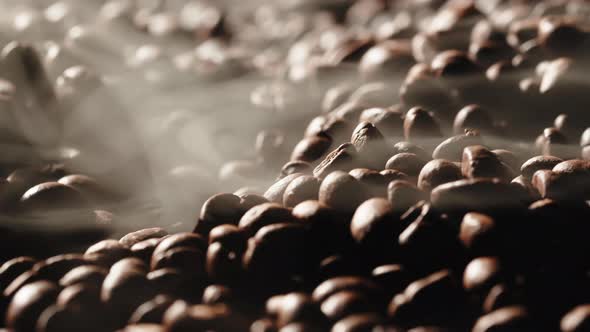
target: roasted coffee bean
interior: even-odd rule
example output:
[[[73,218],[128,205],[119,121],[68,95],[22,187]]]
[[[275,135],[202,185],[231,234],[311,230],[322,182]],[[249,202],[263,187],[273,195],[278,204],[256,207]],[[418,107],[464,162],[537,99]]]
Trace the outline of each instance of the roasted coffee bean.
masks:
[[[584,197],[588,197],[588,182],[590,179],[588,171],[590,169],[585,161],[577,160],[571,160],[559,163],[554,167],[552,171],[546,170],[540,170],[535,172],[531,181],[533,185],[538,191],[543,198],[549,198],[557,200],[575,200]]]
[[[409,141],[411,140],[415,141],[424,138],[437,138],[442,136],[440,127],[433,114],[419,107],[414,107],[407,112],[404,119],[404,133],[405,139]]]
[[[278,306],[275,311],[277,326],[282,327],[292,323],[308,323],[320,326],[324,324],[325,317],[322,314],[318,305],[313,302],[310,296],[302,293],[290,293],[281,296],[278,300]]]
[[[64,255],[59,255],[48,258],[35,264],[32,269],[38,279],[51,280],[49,281],[57,282],[69,271],[74,268],[80,266],[87,264],[86,257],[78,254],[62,254]]]
[[[548,50],[555,56],[570,56],[580,51],[579,48],[583,42],[587,41],[588,35],[576,26],[565,21],[555,18],[547,17],[540,20],[538,26],[538,40],[542,46]]]
[[[403,290],[410,282],[410,274],[403,266],[396,264],[387,264],[378,266],[372,270],[372,279],[376,281],[379,285],[391,295],[396,294]]]
[[[430,159],[430,154],[426,152],[423,148],[413,143],[405,141],[403,141],[396,143],[393,147],[393,151],[392,155],[395,155],[401,153],[411,153],[415,154],[420,157],[419,158],[423,160],[427,160]]]
[[[368,195],[372,197],[381,197],[385,196],[386,192],[387,179],[393,177],[397,175],[401,176],[401,172],[396,173],[398,174],[390,173],[387,178],[380,172],[373,170],[365,168],[357,168],[350,171],[349,174],[359,181],[360,183],[364,185]]]
[[[349,221],[335,209],[327,206],[317,201],[310,200],[300,203],[294,207],[292,213],[296,220],[307,228],[309,236],[308,245],[312,246],[317,253],[319,257],[336,252],[348,247],[351,241],[349,227]]]
[[[516,171],[519,169],[522,163],[519,159],[517,155],[515,153],[508,150],[502,149],[497,149],[490,151],[492,152],[496,155],[501,162],[508,166],[511,170]]]
[[[375,168],[380,168],[381,166],[387,158],[391,149],[381,132],[372,124],[368,122],[361,122],[354,130],[351,138],[351,142],[357,150],[357,157],[360,159],[359,162],[368,167]]]
[[[402,99],[405,105],[423,105],[428,108],[435,109],[438,107],[449,107],[448,105],[452,104],[452,100],[447,91],[437,83],[434,74],[429,65],[422,63],[418,63],[411,67],[399,91],[401,99]]]
[[[255,281],[263,281],[266,286],[270,281],[269,269],[272,269],[272,282],[281,282],[281,279],[301,273],[305,266],[307,257],[305,247],[306,229],[301,225],[290,223],[279,223],[262,227],[249,242],[248,247],[243,259],[245,268]]]
[[[372,124],[386,137],[399,137],[403,136],[403,122],[402,115],[399,108],[391,107],[393,108],[370,108],[363,111],[359,117],[359,122],[368,122]]]
[[[501,212],[520,207],[529,200],[528,194],[520,189],[497,179],[476,178],[454,181],[440,185],[432,190],[431,197],[432,206],[436,209],[447,211],[451,210],[472,211],[476,211],[480,212],[491,211]]]
[[[554,156],[559,157],[563,159],[570,159],[574,157],[578,154],[577,147],[569,146],[569,141],[566,136],[555,128],[545,128],[543,132],[543,140],[542,151],[543,155],[550,156]]]
[[[492,152],[481,145],[467,146],[463,151],[462,164],[462,174],[467,178],[498,178],[508,182],[514,177],[513,171],[505,164]]]
[[[528,313],[525,308],[518,306],[511,306],[496,310],[479,318],[475,324],[472,330],[474,332],[503,331],[525,331],[534,329]]]
[[[478,132],[468,130],[463,134],[457,135],[449,138],[444,141],[437,146],[433,152],[432,157],[434,159],[444,159],[455,162],[461,161],[463,154],[463,150],[467,147],[474,145],[481,145],[482,140]]]
[[[113,239],[104,240],[93,245],[87,249],[84,255],[85,258],[98,264],[106,266],[109,266],[121,259],[127,257],[131,255],[130,249],[125,246],[118,241]]]
[[[460,310],[463,297],[462,291],[449,270],[442,270],[426,277],[415,281],[408,285],[403,292],[393,297],[389,305],[388,312],[393,321],[400,321],[408,323],[418,320],[432,323],[448,321],[452,321],[452,316],[457,314],[456,311]]]
[[[392,205],[389,201],[383,198],[372,198],[361,204],[356,210],[351,220],[350,229],[353,239],[363,248],[373,253],[380,253],[379,256],[386,257],[385,253],[393,251],[395,242],[391,240],[400,234],[403,229],[403,225],[399,222],[399,218]]]
[[[214,242],[208,248],[206,258],[206,268],[207,274],[211,280],[225,284],[233,284],[238,280],[242,274],[242,264],[240,254],[241,254],[223,246],[220,242]]]
[[[264,197],[270,202],[275,203],[282,204],[283,200],[284,193],[288,185],[295,179],[303,175],[304,174],[298,173],[294,173],[283,178],[279,180],[269,187],[267,191],[264,193]]]
[[[59,294],[56,301],[57,304],[62,307],[66,307],[80,311],[91,312],[95,312],[101,309],[102,305],[100,301],[100,290],[99,285],[77,284],[71,286],[65,287]]]
[[[224,224],[237,224],[243,213],[241,206],[241,198],[233,194],[217,194],[208,199],[202,206],[200,215],[194,230],[194,232],[202,235],[207,236],[214,227]]]
[[[321,311],[330,321],[335,322],[350,315],[354,314],[372,312],[376,311],[374,304],[365,294],[349,290],[344,290],[331,295],[321,303]]]
[[[319,201],[323,204],[344,212],[352,212],[366,199],[366,194],[362,185],[360,182],[350,175],[341,171],[336,171],[329,174],[322,182],[319,189]]]
[[[590,305],[586,304],[575,307],[566,314],[562,318],[560,326],[562,332],[579,332],[588,330],[590,327]]]
[[[98,266],[90,265],[83,265],[72,269],[63,276],[59,281],[60,286],[65,287],[71,286],[77,284],[101,285],[109,270]]]
[[[398,237],[399,254],[403,264],[413,270],[423,273],[429,273],[445,267],[463,264],[463,255],[454,231],[451,226],[444,223],[430,205],[424,204],[421,208],[419,215],[413,220],[406,221],[402,215],[402,222],[409,225],[404,229]],[[412,214],[411,209],[405,214]]]
[[[305,132],[305,137],[313,136],[317,136],[323,134],[327,135],[331,138],[333,142],[342,142],[346,141],[350,134],[353,128],[354,124],[347,120],[333,116],[319,116],[321,117],[314,118],[309,124]],[[346,105],[340,106],[345,107]]]
[[[500,308],[507,307],[517,305],[524,303],[524,297],[522,291],[518,290],[515,286],[511,286],[507,284],[498,284],[491,288],[484,301],[483,302],[483,313],[489,313]]]
[[[201,252],[205,252],[207,248],[207,240],[198,234],[185,232],[187,233],[178,233],[168,236],[161,240],[154,250],[152,255],[152,259],[156,258],[175,248],[188,247],[200,250]]]
[[[225,247],[229,248],[237,252],[241,252],[245,251],[247,243],[247,236],[245,232],[238,227],[233,225],[225,224],[213,228],[209,234],[209,244],[217,242],[221,243]]]
[[[262,318],[255,321],[251,324],[249,332],[277,332],[278,330],[275,323],[270,319],[266,318]]]
[[[138,243],[152,238],[161,238],[169,234],[165,230],[159,227],[152,228],[148,228],[133,232],[129,233],[121,238],[119,241],[121,244],[129,248]]]
[[[480,257],[473,260],[467,265],[463,274],[463,286],[466,291],[479,294],[485,296],[493,286],[501,282],[506,278],[504,269],[503,269],[502,265],[498,259],[493,257]]]
[[[38,281],[24,286],[15,294],[8,307],[6,314],[6,327],[15,331],[31,332],[35,331],[36,322],[40,314],[55,301],[59,291],[56,285],[47,281]]]
[[[506,44],[490,42],[488,40],[487,42],[475,43],[470,44],[468,52],[471,59],[478,65],[483,67],[487,67],[499,61],[506,60],[510,59],[516,52]]]
[[[384,319],[380,315],[372,313],[362,313],[350,315],[340,320],[333,325],[332,330],[334,332],[367,332],[374,331],[374,328],[383,323]]]
[[[326,135],[323,136],[320,135],[316,136],[309,136],[304,138],[295,146],[291,155],[291,160],[296,161],[313,162],[324,156],[332,145],[332,138]]]
[[[353,90],[351,86],[346,84],[342,84],[330,88],[326,92],[322,101],[322,110],[325,112],[329,112],[335,109],[339,106],[345,103],[348,99]]]
[[[231,289],[223,285],[214,284],[207,286],[203,292],[202,302],[205,304],[230,303],[234,300],[234,297]]]
[[[511,23],[508,30],[507,41],[514,47],[518,47],[526,42],[537,38],[537,31],[539,20],[538,16],[533,18],[523,19]]]
[[[393,181],[398,180],[406,181],[410,181],[411,179],[408,175],[400,171],[391,169],[386,169],[379,172],[383,177],[383,180],[385,184],[387,184]]]
[[[421,159],[416,154],[408,153],[398,153],[390,158],[386,163],[385,166],[386,169],[392,169],[397,170],[406,174],[410,176],[418,176],[422,167],[426,164],[427,160]]]
[[[260,229],[265,226],[277,223],[292,221],[291,210],[282,206],[282,205],[274,203],[265,203],[260,205],[259,205],[252,208],[245,213],[240,220],[239,227],[244,230],[247,235],[251,237]]]
[[[164,268],[154,270],[148,273],[146,277],[155,293],[166,295],[176,298],[180,298],[192,302],[198,302],[203,288],[204,288],[204,274],[202,273],[198,275],[189,271],[172,268]]]
[[[36,262],[35,258],[23,256],[21,257],[14,258],[6,262],[0,266],[0,288],[2,291],[20,275],[25,272],[31,269]]]
[[[128,323],[135,324],[148,323],[157,324],[162,322],[165,311],[170,307],[174,301],[173,299],[167,296],[163,295],[159,295],[154,298],[146,302],[139,306],[131,316]]]
[[[367,50],[360,60],[359,65],[359,73],[366,79],[375,80],[381,78],[388,78],[392,75],[399,75],[406,72],[409,67],[414,63],[411,52],[411,46],[409,42],[404,40],[386,40],[374,46]]]
[[[97,180],[89,176],[80,174],[72,174],[60,178],[57,182],[75,189],[85,196],[88,201],[93,202],[104,202],[108,201],[110,196],[108,190],[99,184]]]
[[[556,117],[553,124],[555,129],[562,133],[567,137],[568,141],[573,141],[577,140],[577,138],[582,136],[585,128],[584,124],[582,119],[576,117],[575,114],[570,115],[562,113]],[[582,143],[581,146],[585,146]]]
[[[313,290],[312,297],[316,303],[322,303],[331,296],[339,292],[349,291],[366,294],[371,297],[377,296],[381,290],[381,288],[371,280],[362,277],[346,276],[342,276],[340,277],[335,277],[327,280],[321,283]]]
[[[283,197],[283,205],[286,207],[293,207],[298,204],[304,201],[309,200],[316,200],[318,197],[318,193],[320,186],[320,179],[312,176],[300,176],[292,181],[285,190]]]
[[[236,195],[240,197],[240,206],[243,212],[244,212],[257,205],[258,205],[269,202],[268,201],[265,197],[254,193],[244,193],[246,194],[242,194]]]
[[[437,77],[444,79],[446,83],[452,86],[455,80],[466,75],[471,75],[482,74],[478,66],[473,62],[469,58],[465,53],[455,50],[448,50],[438,54],[432,59],[431,66],[432,70]]]
[[[133,245],[130,249],[133,255],[141,259],[145,262],[149,262],[154,251],[157,246],[163,238],[158,239],[156,238],[146,240],[142,241]]]
[[[524,163],[522,165],[520,169],[521,173],[525,178],[530,180],[536,171],[541,170],[551,170],[558,164],[564,160],[557,157],[551,156],[537,156],[531,158]]]
[[[161,325],[157,324],[132,324],[127,326],[123,329],[119,331],[123,332],[163,332],[165,331],[165,327]]]
[[[501,248],[501,236],[494,220],[490,217],[484,214],[474,212],[470,212],[464,216],[460,226],[459,238],[463,245],[469,252],[472,256],[482,256],[497,253]]]
[[[21,203],[24,209],[28,211],[45,211],[53,209],[66,209],[85,208],[88,203],[87,201],[80,192],[72,187],[56,182],[46,182],[34,186],[26,191],[21,198]]]
[[[135,270],[124,270],[120,269],[115,271],[111,271],[106,277],[102,285],[101,292],[101,301],[111,309],[112,315],[111,319],[115,325],[121,325],[128,320],[129,317],[138,306],[153,296],[153,291],[148,280],[144,274]]]
[[[311,164],[307,162],[301,161],[295,160],[297,161],[290,161],[285,164],[281,169],[279,177],[281,179],[289,175],[297,173],[306,174],[311,174],[313,171]]]
[[[228,306],[223,304],[211,305],[190,305],[181,301],[177,301],[169,307],[164,316],[163,323],[166,327],[166,331],[177,332],[195,330],[197,331],[201,330],[238,331],[246,331],[248,324],[239,316],[234,314]]]
[[[461,172],[461,168],[454,163],[443,159],[435,159],[430,161],[423,166],[418,176],[417,187],[426,192],[430,191],[440,185],[462,179],[463,177]]]
[[[408,181],[400,180],[395,180],[390,182],[387,188],[387,197],[390,204],[393,210],[399,213],[403,213],[418,202],[427,198],[427,195],[423,191],[419,189],[412,183]]]
[[[152,270],[164,268],[174,268],[182,271],[188,274],[201,275],[205,274],[204,268],[205,264],[205,254],[200,249],[188,247],[178,247],[176,248],[172,248],[159,255],[152,256],[151,267]]]

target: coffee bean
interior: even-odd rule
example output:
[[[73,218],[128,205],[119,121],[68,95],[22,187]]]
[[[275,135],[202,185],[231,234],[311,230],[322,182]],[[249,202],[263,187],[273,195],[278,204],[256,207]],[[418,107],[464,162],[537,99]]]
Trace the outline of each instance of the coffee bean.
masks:
[[[62,307],[67,307],[78,311],[91,312],[95,313],[101,309],[102,309],[102,305],[100,301],[100,285],[77,284],[71,286],[65,287],[59,294],[56,301],[57,304]]]
[[[202,302],[205,304],[230,303],[234,298],[231,289],[223,285],[214,284],[208,286],[203,293]]]
[[[462,174],[468,178],[498,178],[505,181],[508,181],[514,177],[513,171],[505,164],[501,162],[499,158],[492,152],[486,148],[480,145],[466,147],[463,151],[462,164]]]
[[[225,247],[229,248],[234,251],[241,253],[245,251],[247,243],[247,236],[245,232],[238,227],[233,225],[225,224],[213,228],[209,234],[209,245],[216,242],[220,243]]]
[[[568,200],[577,199],[587,196],[587,183],[590,178],[588,175],[588,168],[584,161],[578,160],[571,160],[557,164],[552,171],[546,170],[540,170],[534,173],[531,181],[533,185],[539,192],[542,198],[550,198],[558,200]]]
[[[309,323],[315,325],[322,325],[325,318],[320,311],[320,309],[312,300],[310,296],[300,293],[290,293],[282,296],[280,299],[280,303],[276,312],[276,321],[278,327],[283,327],[289,324],[298,322],[305,323]]]
[[[129,323],[134,324],[148,323],[155,324],[162,322],[165,311],[167,310],[174,301],[173,299],[167,296],[163,295],[159,295],[154,298],[146,302],[139,306],[131,316]]]
[[[277,332],[278,330],[273,321],[267,318],[263,318],[255,321],[251,324],[249,332]]]
[[[415,186],[414,184],[408,181],[400,180],[396,180],[389,183],[387,190],[388,201],[389,201],[394,211],[403,212],[407,211],[408,209],[419,201],[426,199],[426,194]]]
[[[423,322],[431,322],[452,321],[452,317],[461,306],[463,294],[449,270],[443,270],[432,274],[424,278],[416,280],[407,286],[403,293],[394,296],[389,305],[388,312],[391,318],[395,321],[400,321],[411,322],[419,319]]]
[[[83,208],[87,206],[87,201],[80,192],[72,187],[56,182],[46,182],[34,186],[26,191],[21,198],[21,203],[24,209],[30,211],[45,211],[55,209],[68,209]]]
[[[237,224],[243,213],[241,206],[241,198],[233,194],[218,194],[211,197],[203,204],[199,218],[195,227],[194,232],[202,235],[207,236],[214,227],[224,224]]]
[[[89,265],[83,265],[72,269],[63,276],[59,281],[60,286],[65,287],[71,286],[77,284],[99,285],[102,283],[108,272],[109,271],[99,266]]]
[[[190,305],[177,301],[171,305],[164,315],[163,323],[166,327],[166,331],[174,332],[178,332],[190,330],[205,330],[236,331],[246,331],[248,324],[243,318],[233,313],[231,309],[226,305],[222,304],[212,305]]]
[[[427,160],[421,159],[418,155],[410,153],[398,153],[390,158],[386,163],[385,166],[386,169],[392,169],[397,170],[406,174],[410,176],[418,176],[422,167],[426,164]]]
[[[333,110],[339,106],[345,103],[348,98],[353,90],[351,86],[345,84],[341,84],[330,88],[326,92],[322,101],[322,109],[325,113]]]
[[[131,251],[126,247],[118,241],[113,239],[104,240],[93,245],[86,250],[84,257],[97,263],[101,265],[108,266],[123,258],[127,257],[131,255]]]
[[[368,122],[372,124],[386,137],[398,137],[403,136],[403,121],[401,111],[397,108],[393,107],[391,108],[374,108],[366,109],[359,115],[359,122]]]
[[[319,135],[317,136],[309,136],[304,138],[295,146],[291,155],[291,160],[296,161],[313,162],[317,160],[326,154],[332,145],[332,140],[330,136],[325,135],[323,136]]]
[[[587,330],[590,326],[590,305],[586,304],[575,307],[566,314],[562,318],[560,326],[562,332],[578,332]]]
[[[483,303],[483,313],[489,313],[498,309],[511,306],[522,304],[524,300],[522,292],[518,290],[515,286],[511,286],[507,284],[498,284],[491,288],[485,299]]]
[[[351,143],[353,144],[357,151],[360,162],[368,167],[376,168],[380,168],[381,166],[387,158],[391,149],[380,131],[372,124],[368,122],[361,122],[354,130],[351,139]]]
[[[233,284],[238,280],[242,274],[242,263],[239,255],[242,253],[235,252],[224,246],[219,242],[215,242],[210,245],[207,251],[206,260],[206,271],[209,278],[217,282],[227,284]]]
[[[14,281],[18,276],[27,271],[31,269],[36,262],[36,260],[31,257],[21,256],[7,261],[0,266],[0,290],[4,291],[8,285]]]
[[[154,251],[157,246],[165,237],[158,239],[159,238],[154,238],[142,241],[133,245],[130,249],[133,255],[141,259],[145,262],[149,262]]]
[[[376,314],[366,313],[356,314],[350,315],[340,320],[333,325],[332,332],[368,332],[372,331],[379,325],[383,323],[383,319],[380,315]]]
[[[121,238],[119,241],[121,244],[127,247],[131,247],[136,244],[145,240],[153,238],[161,238],[169,234],[163,229],[158,227],[148,228],[133,232],[129,233]]]
[[[288,161],[282,168],[279,177],[281,179],[289,175],[297,173],[306,174],[310,174],[313,170],[310,163],[302,161]]]
[[[102,302],[112,310],[112,316],[113,324],[120,326],[124,324],[136,308],[142,303],[152,297],[152,291],[149,282],[144,274],[138,271],[130,269],[121,269],[109,272],[102,285],[100,296]]]
[[[475,324],[472,330],[474,332],[501,331],[524,331],[532,329],[533,325],[526,309],[519,306],[511,306],[496,310],[479,318]]]
[[[311,176],[300,176],[292,181],[285,190],[283,197],[283,205],[286,207],[293,207],[298,204],[304,201],[309,200],[316,200],[318,197],[318,193],[320,186],[320,181],[318,178]]]
[[[165,331],[165,327],[161,325],[155,324],[133,324],[125,327],[125,328],[119,331],[126,332],[163,332]]]
[[[462,179],[463,177],[461,172],[461,168],[454,163],[443,159],[435,159],[430,161],[423,166],[418,176],[417,187],[426,192],[430,191],[440,185]]]
[[[38,281],[24,286],[15,294],[8,307],[6,315],[6,327],[15,331],[31,332],[35,331],[35,325],[40,314],[55,301],[59,291],[56,285],[47,281]]]
[[[409,272],[405,270],[403,266],[396,264],[387,264],[378,266],[372,270],[372,278],[385,290],[390,294],[396,294],[403,290],[409,283],[411,281]]]
[[[568,56],[577,53],[578,49],[588,38],[587,34],[581,30],[576,26],[555,18],[546,17],[540,20],[538,26],[538,42],[555,55],[563,55]]]
[[[350,229],[353,239],[362,247],[372,253],[380,253],[380,256],[385,256],[384,253],[390,252],[395,248],[392,240],[402,232],[403,225],[396,220],[396,214],[392,205],[385,198],[372,198],[361,204],[356,210],[351,220]]]
[[[404,119],[404,135],[407,141],[423,138],[433,138],[442,136],[440,127],[433,114],[419,107],[414,107],[407,112]]]
[[[574,157],[578,154],[576,147],[568,147],[569,141],[566,136],[555,128],[545,128],[543,132],[543,144],[542,149],[543,155],[550,156],[554,156],[559,157],[563,159],[570,159]]]
[[[292,221],[291,210],[275,203],[265,203],[260,205],[259,205],[252,208],[245,213],[240,220],[239,227],[245,231],[248,236],[252,236],[263,227],[272,224]]]
[[[412,58],[410,43],[404,40],[386,40],[368,49],[362,57],[359,64],[359,73],[366,79],[375,80],[381,78],[388,78],[392,75],[398,75],[404,73],[414,62]]]
[[[205,268],[205,254],[200,249],[188,247],[179,247],[175,248],[171,248],[160,255],[152,255],[151,268],[153,270],[165,268],[174,268],[188,274],[201,275],[205,275],[204,266]]]
[[[196,302],[200,301],[200,296],[205,284],[204,277],[204,273],[196,274],[192,272],[173,268],[164,268],[151,271],[146,276],[154,293],[182,299],[187,301]]]
[[[472,256],[482,256],[482,255],[497,253],[501,247],[501,238],[494,219],[484,214],[473,212],[465,214],[460,226],[459,239]]]
[[[282,204],[283,200],[284,193],[288,185],[295,179],[304,174],[298,173],[294,173],[283,178],[279,180],[269,187],[267,191],[264,194],[264,196],[269,202]]]
[[[37,278],[58,282],[67,272],[76,267],[84,265],[88,263],[84,254],[84,256],[77,254],[63,254],[48,258],[35,264],[32,269],[34,272]]]
[[[362,293],[351,291],[340,291],[330,296],[321,303],[321,311],[329,320],[335,322],[343,318],[354,314],[370,312],[375,312],[374,304]]]
[[[491,179],[477,178],[454,181],[440,185],[432,190],[431,197],[432,206],[436,209],[448,211],[451,210],[474,211],[482,212],[495,210],[496,211],[504,211],[519,207],[529,199],[527,193],[509,184],[496,179]]]
[[[108,201],[110,194],[109,196],[108,190],[99,184],[97,180],[89,176],[80,174],[72,174],[60,178],[57,182],[62,184],[73,188],[77,190],[85,196],[88,201],[93,202],[103,202]]]
[[[478,132],[468,130],[463,134],[453,136],[447,139],[438,145],[433,152],[432,157],[434,159],[444,159],[456,162],[461,161],[463,154],[464,148],[475,145],[482,145],[482,140]]]
[[[362,277],[346,276],[342,276],[329,279],[321,283],[313,290],[312,297],[316,303],[322,303],[331,296],[337,293],[345,291],[349,291],[366,294],[371,297],[377,296],[381,290],[379,286],[372,281]]]
[[[491,257],[480,257],[471,261],[466,267],[463,276],[463,286],[466,291],[480,294],[481,295],[486,295],[492,287],[505,279],[504,271],[500,262],[497,258]]]
[[[170,250],[183,247],[188,247],[199,250],[202,252],[205,252],[207,248],[207,241],[201,236],[196,233],[177,233],[169,236],[161,240],[154,250],[152,256],[152,260],[156,259]]]
[[[563,161],[562,159],[552,156],[537,156],[531,158],[521,165],[520,170],[523,176],[527,179],[531,179],[534,173],[539,170],[550,170],[559,163]]]
[[[340,211],[352,212],[359,205],[364,201],[366,194],[363,189],[362,184],[350,175],[341,171],[336,171],[329,174],[322,182],[319,189],[319,200],[321,203],[334,208]]]

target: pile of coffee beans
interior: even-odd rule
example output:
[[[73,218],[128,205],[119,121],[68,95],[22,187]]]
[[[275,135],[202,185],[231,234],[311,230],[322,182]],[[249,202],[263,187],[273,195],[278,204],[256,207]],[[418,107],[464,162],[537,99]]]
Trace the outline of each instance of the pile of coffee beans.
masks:
[[[98,1],[100,26],[95,31],[72,21],[72,12],[83,12],[84,2],[43,0],[14,23],[20,39],[36,37],[33,27],[47,27],[47,38],[64,37],[63,42],[33,46],[15,41],[6,43],[0,55],[1,139],[8,153],[0,161],[0,213],[6,220],[0,236],[0,331],[13,332],[187,332],[191,331],[310,332],[403,332],[590,331],[590,79],[590,5],[587,1],[447,0],[278,1],[246,4],[199,1]],[[233,140],[252,142],[249,150],[218,166],[216,180],[197,167],[175,168],[177,209],[185,209],[194,219],[180,222],[193,230],[178,231],[164,213],[150,227],[115,236],[110,227],[128,222],[119,216],[150,187],[150,144],[143,144],[111,91],[124,72],[138,82],[195,79],[214,86],[232,99],[231,79],[246,74],[266,82],[252,89],[249,105],[265,117],[260,123],[243,123],[244,133],[233,133]],[[129,34],[152,42],[123,57],[115,47],[92,48],[101,38],[126,39],[108,29],[124,25]],[[160,53],[180,39],[193,46],[169,59]],[[229,188],[199,203],[199,195],[212,190],[204,184]],[[201,185],[202,191],[182,190]]]

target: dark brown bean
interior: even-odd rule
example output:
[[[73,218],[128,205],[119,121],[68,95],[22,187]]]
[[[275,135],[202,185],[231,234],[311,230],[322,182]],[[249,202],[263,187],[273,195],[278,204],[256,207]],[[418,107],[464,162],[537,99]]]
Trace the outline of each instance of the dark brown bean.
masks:
[[[154,293],[169,296],[173,298],[178,298],[192,302],[199,302],[201,293],[205,285],[205,279],[203,274],[197,275],[193,273],[173,268],[164,268],[151,271],[146,276]]]
[[[359,117],[359,122],[363,122],[365,121],[371,123],[386,137],[399,137],[403,136],[403,122],[402,115],[398,108],[371,108],[363,111]]]
[[[355,147],[350,143],[346,143],[341,145],[336,149],[328,154],[320,164],[314,169],[313,174],[315,177],[323,178],[334,171],[340,170],[344,170],[348,171],[350,169],[354,166],[357,153]]]
[[[15,331],[34,332],[37,320],[40,314],[55,301],[59,291],[56,285],[47,281],[38,281],[24,286],[15,294],[8,307],[6,314],[6,326],[10,329]]]
[[[66,287],[59,293],[56,302],[60,307],[66,307],[80,311],[91,312],[95,313],[100,310],[102,306],[100,300],[100,285],[78,284]]]
[[[374,304],[367,296],[362,293],[348,290],[343,291],[331,295],[321,303],[321,311],[330,321],[335,322],[343,318],[354,314],[371,312],[375,312]]]
[[[292,221],[291,210],[282,206],[282,205],[274,203],[266,203],[259,205],[252,208],[245,213],[240,220],[239,227],[245,231],[248,236],[252,236],[263,227],[272,224]]]
[[[561,320],[560,326],[562,332],[580,332],[588,330],[590,327],[590,304],[578,305],[580,306],[575,307],[566,314],[565,314]]]
[[[502,163],[496,155],[486,148],[480,145],[466,147],[463,151],[462,166],[462,174],[468,178],[498,178],[507,182],[511,180],[514,176],[513,172],[506,164]]]
[[[506,278],[502,265],[498,259],[493,257],[480,257],[473,260],[467,265],[463,274],[463,286],[466,291],[486,295],[492,287]]]
[[[387,194],[388,200],[392,207],[392,210],[397,212],[402,213],[408,210],[408,209],[419,201],[426,199],[427,197],[426,193],[419,189],[412,183],[408,181],[400,180],[396,180],[391,182],[390,182],[387,188]]]
[[[442,142],[437,146],[433,152],[432,157],[434,159],[445,159],[450,161],[457,162],[462,160],[463,152],[465,148],[470,146],[477,145],[481,145],[482,141],[481,137],[477,131],[466,130],[465,134],[460,134],[449,138]]]
[[[551,156],[537,156],[531,158],[524,163],[522,165],[520,169],[521,173],[525,178],[530,180],[535,172],[539,170],[550,170],[558,164],[563,161],[562,159],[557,157]]]
[[[463,178],[461,171],[461,168],[454,163],[443,159],[437,159],[430,161],[423,166],[418,176],[417,185],[422,191],[428,192],[440,185],[459,180]]]
[[[283,197],[283,205],[286,207],[293,207],[298,204],[304,201],[309,200],[316,200],[318,197],[318,193],[320,186],[320,179],[312,176],[300,176],[292,181],[285,190]]]
[[[279,328],[289,324],[298,322],[303,323],[310,323],[316,325],[321,325],[325,319],[321,312],[319,307],[312,300],[310,296],[302,293],[289,293],[280,297],[280,303],[276,311],[276,321]]]
[[[329,136],[325,135],[323,136],[319,135],[317,136],[311,136],[305,137],[295,146],[291,155],[291,160],[296,161],[313,162],[324,156],[329,150],[332,145],[332,140]]]
[[[416,140],[422,138],[426,138],[441,137],[442,135],[440,127],[433,114],[419,107],[414,107],[407,112],[404,119],[404,135],[406,140]]]
[[[332,332],[370,332],[374,330],[379,324],[383,323],[384,319],[380,315],[373,313],[362,313],[350,315],[340,320],[334,324],[332,328]]]
[[[113,239],[101,241],[93,245],[87,249],[84,255],[85,258],[101,265],[109,266],[121,259],[127,257],[131,255],[130,249],[125,246],[118,241]]]
[[[312,297],[316,303],[321,303],[331,296],[339,292],[346,291],[352,291],[367,294],[372,297],[379,294],[381,290],[379,286],[372,281],[363,277],[345,276],[335,277],[327,280],[321,283],[313,290]]]
[[[23,208],[29,211],[45,211],[53,209],[85,208],[88,204],[87,200],[83,196],[80,192],[72,187],[56,182],[46,182],[34,186],[26,191],[21,198],[21,201]]]
[[[170,307],[174,301],[173,299],[167,296],[163,295],[159,295],[154,298],[146,302],[139,306],[131,316],[128,323],[134,324],[147,323],[151,323],[156,324],[162,322],[165,311]]]
[[[385,167],[387,169],[392,169],[397,170],[406,174],[410,176],[418,176],[418,175],[425,164],[426,164],[427,160],[421,159],[418,155],[411,153],[398,153],[393,156],[386,162]]]
[[[187,274],[191,274],[199,276],[205,275],[205,254],[200,249],[188,247],[179,247],[175,248],[172,248],[157,256],[152,256],[151,267],[152,270],[167,268],[172,268],[177,269]]]
[[[188,247],[200,250],[200,251],[205,252],[207,248],[207,240],[198,234],[185,232],[186,233],[178,233],[168,236],[161,240],[154,250],[152,255],[152,259],[156,258],[160,256],[170,250],[175,248],[184,247]]]
[[[283,196],[286,189],[289,184],[295,179],[303,175],[304,174],[298,173],[294,173],[283,178],[277,181],[272,185],[268,189],[264,194],[264,196],[269,202],[274,203],[282,204],[283,200]]]
[[[156,238],[146,240],[142,241],[133,245],[130,249],[133,255],[141,259],[145,262],[149,262],[154,251],[157,246],[163,238],[158,239]]]
[[[121,244],[127,247],[131,247],[137,243],[148,239],[155,238],[161,238],[169,234],[165,230],[159,227],[154,227],[152,228],[148,228],[129,233],[121,238],[119,241]]]
[[[207,251],[206,262],[206,267],[207,275],[214,281],[226,284],[233,284],[242,276],[242,263],[239,254],[224,246],[220,242],[215,242],[210,245]]]
[[[533,326],[530,320],[529,314],[525,308],[518,306],[511,306],[496,310],[486,315],[480,317],[475,324],[472,330],[474,332],[508,331],[510,330],[517,331],[523,331],[532,330]]]
[[[321,203],[343,212],[352,212],[364,201],[366,194],[362,185],[360,182],[350,175],[341,171],[336,171],[329,174],[322,182],[319,189],[319,200]]]
[[[391,252],[394,247],[394,242],[391,240],[400,234],[403,229],[403,225],[396,218],[397,214],[388,200],[381,198],[372,198],[361,204],[356,210],[351,220],[350,229],[353,238],[361,247],[374,253],[380,253],[381,257],[387,252]]]
[[[501,238],[494,220],[490,217],[484,214],[473,212],[471,212],[464,215],[460,228],[459,238],[464,246],[466,247],[473,256],[480,256],[497,252],[501,244]]]
[[[409,283],[411,281],[409,272],[402,266],[398,264],[387,264],[378,266],[371,271],[372,279],[376,281],[380,286],[390,294],[396,294],[403,290]]]
[[[31,269],[36,262],[35,258],[23,256],[9,260],[0,266],[0,290],[3,292],[8,285],[14,281],[18,276],[27,271]]]
[[[368,122],[360,122],[352,133],[351,142],[356,149],[359,160],[362,164],[370,168],[381,168],[384,162],[390,154],[391,148],[380,131],[372,124]]]
[[[301,161],[289,161],[282,167],[280,172],[279,179],[281,179],[289,175],[297,173],[306,174],[311,174],[313,171],[311,164],[307,162]]]
[[[207,237],[212,228],[224,224],[237,224],[243,213],[241,206],[241,198],[233,194],[225,193],[223,194],[217,194],[209,198],[202,206],[199,218],[195,227],[194,232]]]
[[[205,304],[210,304],[231,303],[234,299],[234,297],[231,289],[223,285],[215,284],[207,286],[203,292],[202,302]]]
[[[225,225],[221,225],[213,228],[209,234],[209,244],[220,242],[224,247],[229,248],[234,251],[240,253],[244,252],[247,244],[247,235],[243,230],[236,226],[227,224]]]
[[[106,269],[98,266],[90,265],[83,265],[72,269],[68,272],[61,278],[59,282],[60,286],[65,287],[71,286],[77,284],[84,284],[97,285],[101,285],[108,272]]]

